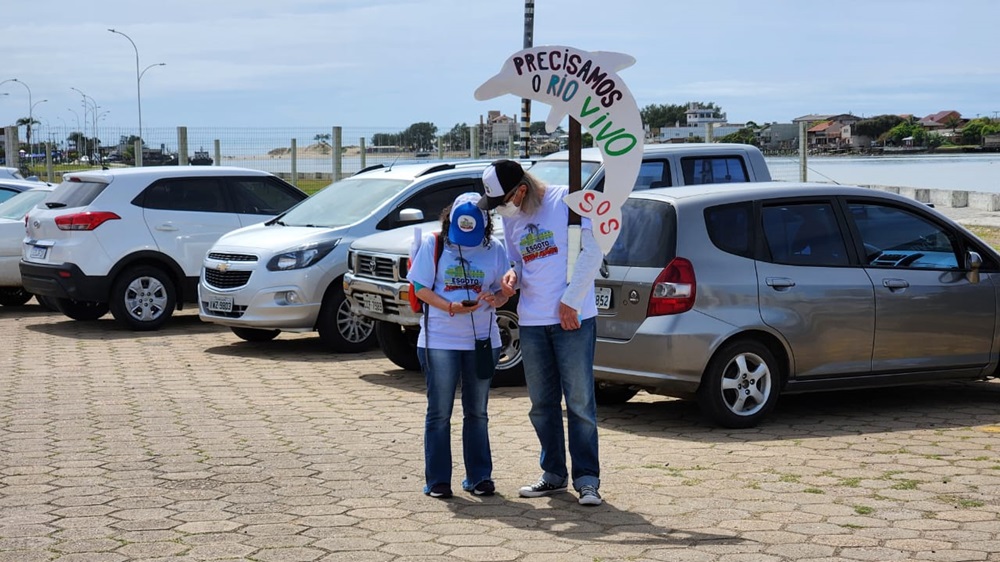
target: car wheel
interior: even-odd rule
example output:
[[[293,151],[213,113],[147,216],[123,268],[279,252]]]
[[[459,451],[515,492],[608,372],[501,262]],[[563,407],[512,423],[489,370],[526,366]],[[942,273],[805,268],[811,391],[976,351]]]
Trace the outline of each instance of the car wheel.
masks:
[[[269,330],[265,329],[245,328],[239,327],[231,327],[231,330],[236,336],[245,341],[252,342],[265,342],[273,340],[280,332],[280,330],[276,329]]]
[[[152,266],[136,266],[128,269],[120,274],[112,286],[110,304],[110,309],[115,319],[126,327],[136,331],[146,331],[157,330],[171,317],[175,304],[175,290],[173,281],[162,269]]]
[[[370,348],[375,345],[374,320],[353,312],[349,301],[345,295],[338,279],[324,298],[317,323],[317,327],[321,340],[335,352],[346,353],[357,353]]]
[[[404,369],[414,371],[420,371],[420,365],[417,353],[417,341],[419,330],[407,330],[401,325],[389,322],[375,321],[375,328],[376,338],[380,349],[391,362]]]
[[[7,306],[20,306],[25,304],[34,296],[20,287],[6,287],[4,288],[0,288],[0,305]]]
[[[73,320],[82,321],[91,321],[99,319],[108,312],[109,308],[107,303],[92,301],[80,301],[63,298],[57,298],[53,300],[57,310]]]
[[[497,322],[499,328],[501,340],[501,351],[491,387],[521,386],[525,384],[523,357],[521,352],[519,324],[516,308],[516,297],[496,312]]]
[[[595,382],[595,397],[597,405],[611,405],[622,404],[628,401],[638,393],[638,389],[624,385],[602,382]]]
[[[728,428],[747,428],[755,426],[775,407],[778,398],[780,381],[780,368],[770,350],[761,343],[751,340],[741,340],[726,344],[715,354],[709,363],[698,392],[698,398],[701,409],[715,423]]]

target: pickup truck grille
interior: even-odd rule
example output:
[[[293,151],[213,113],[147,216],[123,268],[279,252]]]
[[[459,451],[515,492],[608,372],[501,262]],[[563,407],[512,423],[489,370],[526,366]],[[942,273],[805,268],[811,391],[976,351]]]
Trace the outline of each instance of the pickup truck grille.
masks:
[[[355,274],[359,276],[368,278],[395,281],[405,277],[405,269],[399,272],[401,275],[397,276],[396,260],[386,257],[359,253],[357,256],[357,267]],[[405,257],[402,262],[405,264]]]

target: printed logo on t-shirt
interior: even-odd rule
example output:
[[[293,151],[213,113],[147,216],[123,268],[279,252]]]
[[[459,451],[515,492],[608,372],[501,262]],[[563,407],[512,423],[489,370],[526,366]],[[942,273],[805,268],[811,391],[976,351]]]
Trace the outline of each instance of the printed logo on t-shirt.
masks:
[[[447,281],[444,287],[445,292],[467,289],[478,294],[482,289],[483,281],[485,277],[484,271],[474,265],[468,260],[460,257],[456,257],[453,264],[445,269],[445,277]]]
[[[558,254],[558,248],[555,243],[553,232],[549,230],[541,229],[535,224],[528,224],[526,228],[527,232],[519,242],[519,247],[523,262],[527,263],[538,259],[547,257]]]

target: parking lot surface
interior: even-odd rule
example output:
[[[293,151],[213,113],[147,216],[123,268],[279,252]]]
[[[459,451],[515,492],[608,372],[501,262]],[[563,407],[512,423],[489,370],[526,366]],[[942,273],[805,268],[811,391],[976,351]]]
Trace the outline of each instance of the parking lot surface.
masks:
[[[316,335],[283,334],[268,344],[245,343],[224,329],[199,322],[196,311],[184,310],[160,332],[136,333],[120,329],[110,317],[86,324],[43,310],[33,302],[0,310],[0,562],[74,562],[246,560],[263,562],[360,560],[695,561],[1000,560],[1000,383],[956,384],[783,397],[771,418],[754,430],[724,430],[705,424],[693,403],[641,394],[625,405],[599,408],[604,506],[580,507],[571,493],[538,499],[518,498],[517,488],[538,478],[537,443],[527,417],[528,401],[523,388],[494,389],[490,403],[492,447],[498,496],[482,498],[460,493],[445,502],[422,495],[422,430],[425,401],[420,374],[399,370],[376,351],[355,356],[323,353]],[[461,485],[460,407],[453,420],[456,491]]]

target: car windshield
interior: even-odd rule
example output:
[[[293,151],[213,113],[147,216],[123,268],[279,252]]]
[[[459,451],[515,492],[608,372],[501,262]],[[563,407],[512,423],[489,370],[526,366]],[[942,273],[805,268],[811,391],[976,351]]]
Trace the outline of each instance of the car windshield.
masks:
[[[369,175],[365,176],[348,178],[329,185],[280,216],[276,222],[286,226],[303,226],[332,228],[350,225],[361,221],[412,183],[410,180],[380,178]]]
[[[21,220],[29,210],[44,199],[50,192],[46,190],[30,190],[18,194],[0,204],[0,217],[15,220]]]
[[[538,178],[548,185],[568,185],[569,181],[568,174],[568,160],[542,160],[537,162],[527,170],[534,176]],[[596,162],[585,161],[581,163],[581,171],[582,185],[587,185],[591,178],[597,171],[600,167],[600,163]]]

